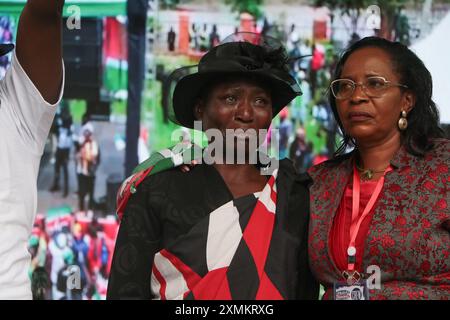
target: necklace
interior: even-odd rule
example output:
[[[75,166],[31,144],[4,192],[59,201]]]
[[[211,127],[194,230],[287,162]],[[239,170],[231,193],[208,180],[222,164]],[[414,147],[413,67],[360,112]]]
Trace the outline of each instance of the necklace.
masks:
[[[378,171],[371,168],[367,169],[360,168],[358,164],[356,164],[357,171],[361,173],[361,177],[363,181],[371,180],[376,173],[381,173],[385,171],[387,169],[380,170]]]

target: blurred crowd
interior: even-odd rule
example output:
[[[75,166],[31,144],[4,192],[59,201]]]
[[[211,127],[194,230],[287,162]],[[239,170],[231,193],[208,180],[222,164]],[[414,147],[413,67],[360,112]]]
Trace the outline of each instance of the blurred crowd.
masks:
[[[32,259],[29,273],[32,283],[34,299],[71,300],[96,300],[105,299],[108,279],[118,224],[114,216],[98,219],[82,212],[74,213],[63,210],[49,215],[38,215],[34,226],[32,235],[29,240],[29,249]]]
[[[14,25],[13,20],[7,17],[3,16],[4,17],[0,17],[0,43],[13,43],[14,41],[13,37],[14,33]],[[3,78],[6,72],[6,68],[7,68],[10,62],[10,56],[8,55],[3,55],[5,56],[0,56],[0,79]]]

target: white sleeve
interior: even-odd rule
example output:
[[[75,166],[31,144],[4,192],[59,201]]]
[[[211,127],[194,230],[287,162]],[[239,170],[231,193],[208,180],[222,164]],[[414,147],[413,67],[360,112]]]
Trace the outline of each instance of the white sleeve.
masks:
[[[0,84],[0,111],[3,112],[6,119],[5,123],[13,135],[22,141],[34,153],[41,155],[56,111],[56,107],[60,102],[63,94],[64,84],[64,64],[62,61],[63,75],[58,103],[51,104],[46,101],[26,73],[20,64],[14,50],[11,64]]]

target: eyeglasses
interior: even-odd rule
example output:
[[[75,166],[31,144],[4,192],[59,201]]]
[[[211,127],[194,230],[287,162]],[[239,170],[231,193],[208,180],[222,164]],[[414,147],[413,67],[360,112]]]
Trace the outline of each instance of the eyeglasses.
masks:
[[[374,76],[373,77],[369,77],[362,82],[357,83],[349,79],[337,79],[331,82],[330,87],[334,97],[337,99],[346,99],[350,98],[353,94],[357,86],[362,86],[363,90],[368,97],[381,97],[389,87],[396,86],[405,88],[409,88],[405,85],[388,81],[384,77]]]

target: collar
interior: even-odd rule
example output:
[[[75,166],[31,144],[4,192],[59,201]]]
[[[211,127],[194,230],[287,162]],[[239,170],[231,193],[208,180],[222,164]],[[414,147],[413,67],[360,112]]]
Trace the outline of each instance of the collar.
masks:
[[[419,157],[412,154],[407,151],[405,146],[403,144],[400,148],[394,155],[390,162],[390,163],[393,167],[397,169],[401,169],[407,167],[413,167],[417,165],[417,161],[419,160]]]
[[[395,152],[391,160],[390,161],[391,166],[395,169],[402,169],[406,167],[410,167],[415,166],[417,165],[417,161],[421,158],[408,152],[405,146],[406,145],[401,145],[399,149]],[[352,153],[351,159],[353,160],[355,156],[356,152],[352,150],[351,155]]]
[[[353,161],[356,154],[356,149],[348,153],[331,159],[327,161],[323,164],[318,166],[325,166],[338,169],[338,171],[344,175],[350,175],[353,169]],[[419,157],[413,155],[407,151],[405,146],[403,144],[396,152],[390,162],[390,163],[394,169],[398,169],[400,170],[406,167],[414,167],[418,165]],[[313,180],[315,180],[316,170],[309,170],[308,172],[311,176]]]

